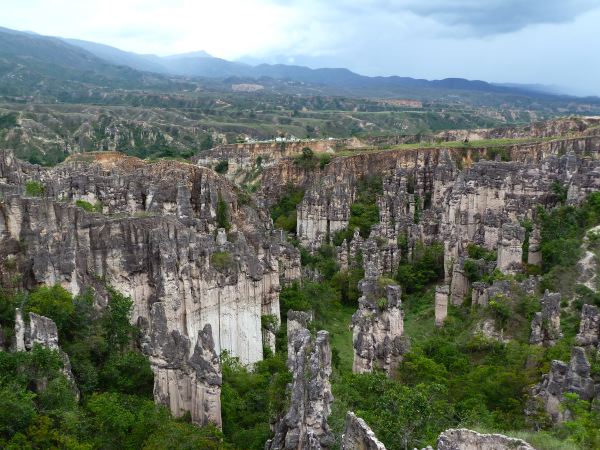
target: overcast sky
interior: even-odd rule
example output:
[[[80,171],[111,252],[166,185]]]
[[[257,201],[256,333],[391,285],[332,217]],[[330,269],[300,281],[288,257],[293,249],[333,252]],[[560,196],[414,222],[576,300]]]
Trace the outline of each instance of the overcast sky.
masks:
[[[223,58],[256,61],[295,63],[316,67],[346,67],[366,75],[397,75],[433,79],[460,77],[498,82],[540,83],[567,87],[572,93],[600,95],[600,0],[211,0],[105,0],[101,1],[73,0],[0,0],[0,26],[104,43],[131,51],[163,55],[202,50]]]

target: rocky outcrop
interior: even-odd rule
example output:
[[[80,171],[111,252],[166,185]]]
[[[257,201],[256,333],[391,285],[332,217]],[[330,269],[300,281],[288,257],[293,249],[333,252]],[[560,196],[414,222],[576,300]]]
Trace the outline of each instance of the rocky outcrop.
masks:
[[[220,398],[222,379],[219,359],[215,349],[211,325],[207,324],[198,333],[193,353],[190,339],[176,330],[169,330],[166,315],[165,305],[162,301],[152,304],[149,321],[142,317],[139,324],[143,334],[142,349],[149,356],[154,374],[154,396],[156,401],[169,407],[174,416],[179,417],[189,412],[193,423],[205,425],[211,423],[221,427],[221,409]]]
[[[437,450],[536,450],[530,444],[520,439],[508,437],[500,434],[484,434],[474,431],[466,429],[450,429],[445,431],[439,436],[437,444]]]
[[[392,284],[382,284],[377,276],[377,272],[373,273],[367,269],[365,278],[358,284],[362,295],[359,299],[359,307],[352,318],[353,342],[354,352],[353,373],[360,373],[371,372],[376,369],[382,369],[390,375],[394,372],[402,359],[402,355],[408,351],[408,342],[403,336],[403,316],[400,287]]]
[[[496,280],[490,285],[484,282],[476,282],[472,283],[472,305],[483,306],[488,306],[490,300],[498,297],[511,298],[517,295],[536,295],[539,284],[539,277],[532,276],[519,283],[507,280]]]
[[[600,311],[595,305],[584,304],[582,308],[580,326],[576,339],[577,344],[584,347],[593,346],[597,346],[600,341]]]
[[[542,262],[541,245],[541,239],[540,232],[539,228],[535,227],[532,231],[529,237],[529,242],[527,262],[530,265],[535,265],[539,266]]]
[[[444,285],[442,286],[437,286],[436,288],[434,301],[435,315],[435,325],[439,327],[443,326],[445,320],[447,317],[448,313],[449,285]]]
[[[381,190],[376,200],[379,211],[379,223],[372,227],[370,237],[378,240],[382,273],[392,273],[401,257],[410,261],[417,245],[443,242],[445,249],[445,281],[450,284],[450,302],[460,305],[471,286],[461,263],[467,255],[467,245],[473,243],[498,253],[497,268],[511,275],[521,269],[526,232],[518,223],[535,219],[538,206],[552,208],[560,200],[551,187],[557,183],[568,188],[567,203],[578,203],[588,194],[600,188],[600,135],[581,136],[514,145],[502,148],[503,160],[493,157],[495,150],[473,144],[467,148],[428,148],[365,152],[345,157],[336,157],[314,176],[304,172],[300,174],[292,165],[284,160],[264,173],[262,193],[271,197],[276,185],[289,182],[306,190],[305,198],[298,206],[298,238],[306,247],[315,248],[333,236],[336,231],[348,226],[352,205],[358,197],[361,180],[381,180]],[[533,229],[529,236],[529,251],[527,263],[540,264],[539,230]]]
[[[561,293],[550,293],[547,289],[544,295],[540,301],[542,307],[542,311],[535,314],[531,324],[531,328],[530,343],[537,345],[545,345],[550,346],[555,344],[557,340],[562,337],[560,322],[560,313]]]
[[[285,416],[279,419],[275,426],[274,437],[265,444],[265,450],[317,450],[329,448],[334,444],[334,438],[327,423],[327,419],[331,411],[331,404],[333,400],[329,378],[332,369],[331,362],[331,350],[329,340],[329,334],[325,331],[319,331],[314,338],[306,327],[311,317],[306,313],[290,311],[288,315],[288,358],[287,365],[292,374],[292,382],[288,387],[290,398],[290,406]]]
[[[15,160],[10,152],[0,152],[0,192],[4,193],[0,206],[0,247],[3,256],[19,256],[23,287],[27,288],[42,284],[60,284],[75,294],[91,286],[97,294],[98,307],[103,307],[108,299],[106,284],[132,298],[134,304],[132,322],[145,321],[149,330],[165,328],[164,336],[172,336],[174,331],[183,340],[189,339],[188,354],[174,362],[168,354],[150,350],[172,344],[156,342],[146,349],[156,375],[179,365],[186,366],[175,375],[163,376],[162,386],[186,385],[189,392],[181,401],[160,393],[167,388],[157,390],[157,400],[173,406],[173,413],[180,416],[182,405],[195,408],[193,389],[200,374],[188,367],[199,338],[206,325],[211,326],[216,354],[226,350],[246,364],[263,358],[263,333],[260,316],[275,316],[279,321],[279,300],[280,280],[298,276],[299,253],[273,232],[270,218],[265,210],[236,196],[237,188],[210,170],[186,164],[167,161],[151,164],[115,153],[92,154],[76,158],[54,168],[45,169]],[[44,187],[40,198],[27,195],[25,187],[28,181]],[[99,205],[103,213],[88,212],[75,204]],[[190,410],[198,423],[203,422],[204,412]],[[266,345],[274,345],[274,340],[268,339]]]
[[[348,139],[305,140],[283,141],[271,141],[230,144],[223,144],[202,152],[197,156],[192,158],[193,163],[211,168],[222,161],[228,161],[228,176],[234,178],[241,174],[246,175],[252,170],[256,171],[276,165],[281,159],[302,156],[304,148],[308,148],[315,153],[332,153],[340,149],[353,149],[365,146],[357,138]]]
[[[15,315],[15,342],[14,347],[15,351],[30,351],[37,345],[58,352],[63,364],[62,372],[70,383],[78,398],[79,394],[71,369],[71,365],[68,355],[60,349],[57,326],[53,320],[47,317],[31,312],[27,314],[29,320],[25,321],[21,310],[17,307]]]
[[[377,438],[373,432],[363,419],[357,417],[354,413],[349,411],[346,416],[345,428],[341,444],[341,450],[386,450],[386,447]]]
[[[35,344],[53,350],[59,350],[58,339],[58,331],[55,322],[48,318],[32,312],[28,313],[29,320],[25,323],[21,310],[17,308],[15,322],[15,347],[16,351],[28,351],[32,349]]]
[[[579,272],[578,283],[582,284],[593,292],[598,292],[598,284],[597,280],[598,266],[598,259],[595,253],[591,247],[592,237],[598,238],[597,237],[600,232],[600,226],[596,226],[588,230],[587,231],[584,237],[582,246],[583,256],[578,262],[578,270]]]
[[[565,393],[577,393],[580,399],[589,401],[599,397],[600,393],[600,384],[596,384],[590,374],[591,366],[586,356],[584,349],[580,347],[573,347],[571,355],[571,359],[568,364],[557,360],[552,361],[550,372],[542,377],[542,381],[532,389],[526,413],[531,416],[535,415],[540,411],[546,413],[554,423],[562,422],[568,412],[561,409],[560,404]]]
[[[497,248],[497,268],[504,273],[513,274],[521,270],[523,253],[522,248],[525,237],[525,229],[517,224],[506,223],[501,226]]]

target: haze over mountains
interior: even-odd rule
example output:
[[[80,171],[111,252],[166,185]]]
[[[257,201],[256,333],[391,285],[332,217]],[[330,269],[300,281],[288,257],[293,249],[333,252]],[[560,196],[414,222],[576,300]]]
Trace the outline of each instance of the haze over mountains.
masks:
[[[409,96],[415,98],[427,99],[454,91],[552,98],[544,86],[530,86],[514,84],[498,85],[485,82],[454,78],[431,81],[398,76],[386,77],[370,77],[359,75],[343,68],[331,68],[313,69],[301,66],[278,64],[273,65],[265,64],[253,65],[216,58],[203,51],[164,57],[127,52],[107,45],[80,40],[49,37],[1,28],[0,33],[0,74],[2,82],[0,93],[7,95],[25,94],[27,89],[40,84],[42,79],[48,78],[43,84],[52,84],[52,79],[97,84],[123,88],[162,87],[173,87],[173,83],[184,83],[186,79],[173,77],[225,79],[231,77],[253,80],[264,78],[325,87],[325,94],[386,97]]]

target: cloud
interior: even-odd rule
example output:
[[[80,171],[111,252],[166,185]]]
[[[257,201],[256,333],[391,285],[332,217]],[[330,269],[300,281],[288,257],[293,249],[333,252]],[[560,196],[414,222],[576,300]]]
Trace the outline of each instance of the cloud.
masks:
[[[600,6],[600,0],[330,0],[323,2],[316,0],[273,0],[273,3],[295,8],[316,10],[322,16],[336,16],[340,18],[353,16],[362,18],[385,15],[394,18],[401,18],[409,14],[424,18],[430,18],[442,25],[453,28],[462,27],[465,34],[490,35],[518,31],[531,25],[553,23],[563,23],[571,21],[577,17]]]

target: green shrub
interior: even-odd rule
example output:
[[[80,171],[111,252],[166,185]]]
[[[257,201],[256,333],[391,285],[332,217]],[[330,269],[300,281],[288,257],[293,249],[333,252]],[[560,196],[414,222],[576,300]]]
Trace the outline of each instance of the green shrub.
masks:
[[[227,231],[229,231],[231,227],[229,209],[230,208],[219,193],[216,211],[216,219],[218,228],[223,228]]]
[[[40,197],[44,195],[45,191],[45,187],[41,182],[32,180],[26,182],[25,189],[26,195],[32,197]]]
[[[304,189],[297,189],[292,186],[288,186],[285,193],[277,203],[271,206],[270,211],[275,228],[282,229],[290,233],[296,233],[297,221],[297,205],[301,202],[304,197]]]
[[[223,174],[228,172],[229,168],[229,164],[228,160],[222,160],[217,163],[214,170],[218,173]]]
[[[512,313],[511,309],[507,303],[505,298],[501,296],[496,296],[488,302],[488,307],[494,316],[499,322],[501,326],[505,326]]]
[[[406,261],[401,262],[396,273],[396,278],[400,284],[407,293],[417,292],[423,290],[427,284],[437,281],[443,278],[444,274],[444,253],[443,244],[437,243],[427,246],[421,242],[417,242],[413,251],[413,261],[409,263]]]
[[[103,206],[101,202],[96,202],[98,203],[93,204],[84,200],[77,200],[75,203],[77,207],[83,208],[85,211],[90,212],[102,213],[103,209]]]
[[[60,334],[64,334],[70,323],[71,316],[74,314],[75,308],[72,295],[60,285],[57,284],[53,286],[41,286],[31,293],[26,304],[25,312],[33,312],[51,319],[55,322]]]
[[[235,262],[231,254],[227,251],[219,251],[212,254],[210,258],[211,266],[215,269],[220,272],[226,272],[232,270],[235,266]]]
[[[492,262],[497,260],[497,253],[494,251],[490,251],[482,247],[472,243],[467,244],[467,253],[469,258],[477,260],[479,259],[483,259],[487,261],[492,261]]]
[[[104,336],[109,347],[123,351],[129,343],[135,328],[130,324],[130,319],[133,309],[133,302],[131,298],[125,296],[113,288],[108,287],[109,296],[109,300],[102,318],[102,322],[104,330]]]

